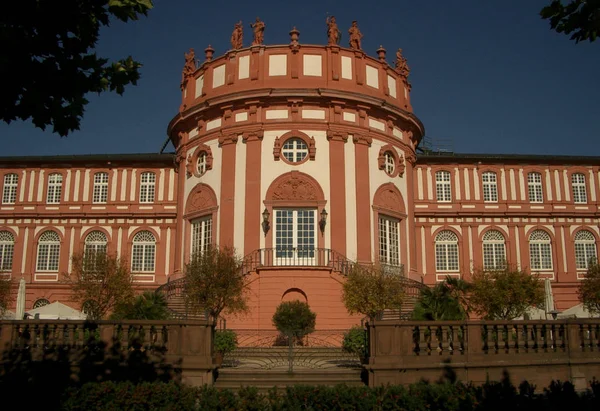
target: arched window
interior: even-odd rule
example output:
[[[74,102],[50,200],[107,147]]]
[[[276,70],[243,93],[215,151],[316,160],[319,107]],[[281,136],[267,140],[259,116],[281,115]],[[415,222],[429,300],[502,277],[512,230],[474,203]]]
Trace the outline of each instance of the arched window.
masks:
[[[283,144],[281,152],[285,159],[291,163],[297,163],[301,162],[308,156],[309,152],[307,144],[303,140],[299,138],[289,138]]]
[[[572,176],[572,188],[574,203],[582,204],[587,203],[586,184],[585,175],[581,173],[573,173]]]
[[[154,272],[155,268],[156,241],[154,235],[148,231],[140,231],[135,236],[133,240],[132,259],[132,272],[137,273],[150,272]]]
[[[55,231],[45,231],[40,237],[38,242],[37,271],[41,272],[45,271],[50,272],[58,272],[59,268],[60,248],[60,237]]]
[[[13,173],[4,175],[4,182],[3,189],[2,204],[15,204],[16,200],[17,193],[18,179],[18,175]]]
[[[505,268],[506,262],[505,243],[505,239],[501,232],[494,230],[488,230],[483,237],[483,266],[484,270],[493,270]]]
[[[155,199],[155,187],[156,177],[155,173],[151,172],[145,172],[141,174],[140,193],[140,203],[153,203]]]
[[[42,307],[50,304],[50,301],[44,298],[42,298],[37,300],[36,300],[33,305],[33,309],[41,308]]]
[[[484,202],[498,202],[497,180],[497,176],[495,172],[485,172],[482,174],[483,192]]]
[[[99,172],[94,175],[93,200],[93,203],[106,203],[108,195],[108,184],[109,178],[108,173],[104,172]]]
[[[436,198],[438,202],[451,202],[452,198],[451,193],[451,176],[450,172],[446,171],[439,171],[435,173],[436,185]]]
[[[60,203],[60,201],[62,190],[62,175],[58,173],[53,173],[48,176],[47,204],[56,204]]]
[[[108,240],[106,236],[103,232],[99,231],[91,231],[87,236],[85,240],[85,254],[89,255],[92,253],[106,253]]]
[[[595,237],[590,231],[584,230],[576,232],[575,239],[575,248],[576,268],[579,270],[588,270],[590,262],[596,262],[597,257]]]
[[[531,270],[552,270],[553,265],[552,260],[551,239],[548,233],[542,230],[534,230],[529,237],[530,257]]]
[[[436,265],[436,271],[440,272],[459,271],[458,242],[457,236],[452,231],[444,230],[437,234],[435,241]]]
[[[12,269],[12,264],[14,252],[14,238],[11,232],[5,231],[0,231],[0,272],[10,272]]]
[[[528,187],[529,201],[533,203],[543,203],[542,181],[542,177],[540,173],[534,172],[530,172],[532,173],[528,173]]]

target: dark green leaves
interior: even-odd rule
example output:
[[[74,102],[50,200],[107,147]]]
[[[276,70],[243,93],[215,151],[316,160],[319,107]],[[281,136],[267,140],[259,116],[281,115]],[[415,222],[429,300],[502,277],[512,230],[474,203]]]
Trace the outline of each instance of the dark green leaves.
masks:
[[[551,28],[559,33],[571,34],[570,38],[577,43],[587,40],[591,42],[595,41],[600,31],[600,0],[573,0],[564,6],[560,0],[553,0],[551,4],[543,8],[540,12],[541,17],[550,21]]]

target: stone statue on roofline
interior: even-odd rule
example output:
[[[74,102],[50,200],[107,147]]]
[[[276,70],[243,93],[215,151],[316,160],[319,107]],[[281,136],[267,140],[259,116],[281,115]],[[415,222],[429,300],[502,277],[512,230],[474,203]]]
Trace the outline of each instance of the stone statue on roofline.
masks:
[[[196,70],[196,62],[194,50],[195,49],[191,48],[188,53],[184,53],[185,61],[182,73],[182,87],[186,83],[189,78],[193,76],[193,74]]]
[[[256,17],[256,21],[255,22],[250,24],[250,26],[253,30],[254,34],[254,37],[252,45],[259,45],[263,44],[264,38],[264,31],[266,26],[264,22],[259,19],[259,17]]]
[[[403,79],[406,83],[408,77],[410,73],[410,70],[407,63],[407,59],[402,55],[402,50],[403,49],[399,48],[396,53],[395,69]]]
[[[340,43],[341,33],[337,25],[335,16],[331,16],[326,18],[327,30],[328,41],[328,45],[336,45]]]
[[[232,48],[234,50],[243,48],[243,28],[242,23],[240,20],[239,22],[235,24],[233,32],[230,39]]]
[[[361,40],[363,36],[358,27],[357,22],[358,21],[353,21],[351,27],[348,31],[349,35],[349,44],[351,48],[357,50],[361,50]]]

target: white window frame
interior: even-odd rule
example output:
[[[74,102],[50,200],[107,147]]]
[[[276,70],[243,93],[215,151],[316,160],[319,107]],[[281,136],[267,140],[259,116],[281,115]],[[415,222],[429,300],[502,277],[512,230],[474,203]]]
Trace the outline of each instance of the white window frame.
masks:
[[[131,265],[131,272],[135,274],[142,273],[155,273],[156,257],[156,237],[149,231],[145,230],[137,233],[133,239]]]
[[[273,210],[274,220],[274,232],[273,236],[274,250],[274,265],[316,265],[317,243],[317,208],[278,208]],[[312,218],[312,225],[310,221]]]
[[[16,203],[18,184],[18,174],[14,173],[9,173],[4,176],[3,189],[2,204],[14,204]]]
[[[197,170],[199,175],[203,175],[207,170],[208,162],[208,155],[206,151],[202,151],[198,156],[197,165]]]
[[[535,230],[530,234],[529,239],[530,261],[530,269],[537,271],[553,271],[553,265],[552,244],[550,235],[546,232],[542,230]]]
[[[142,172],[140,178],[140,192],[139,199],[140,203],[154,203],[155,199],[156,173],[152,172]]]
[[[436,272],[459,272],[460,262],[460,257],[458,243],[458,238],[455,233],[449,230],[443,230],[436,235],[435,242],[435,254]]]
[[[286,139],[282,146],[281,150],[281,154],[288,162],[293,163],[298,163],[302,162],[307,158],[309,154],[309,150],[308,146],[304,140],[298,137],[292,137],[287,139]]]
[[[191,221],[191,257],[198,253],[203,254],[212,244],[212,234],[213,226],[212,215],[208,215]]]
[[[396,161],[394,156],[391,152],[387,151],[384,153],[385,163],[385,171],[390,177],[394,173],[396,165],[395,166]]]
[[[379,215],[378,224],[379,254],[379,263],[392,266],[401,266],[400,249],[400,220],[396,218],[390,217],[383,215]]]
[[[484,235],[482,240],[483,264],[484,270],[498,270],[506,268],[506,247],[504,235],[499,230],[489,230]]]
[[[587,202],[586,181],[585,174],[581,173],[573,173],[571,177],[572,188],[573,198],[575,204],[586,204]]]
[[[543,193],[542,178],[542,174],[538,172],[529,172],[527,176],[529,203],[543,203]]]
[[[60,250],[61,246],[60,241],[60,237],[56,232],[49,230],[41,234],[38,241],[36,267],[36,272],[58,272],[60,263]]]
[[[590,260],[597,260],[597,249],[596,240],[593,234],[587,230],[580,230],[575,235],[575,240],[574,245],[575,249],[576,269],[579,271],[588,271]]]
[[[440,170],[435,173],[436,189],[436,198],[437,202],[451,202],[452,198],[451,173],[445,170]]]
[[[95,204],[106,204],[108,199],[108,188],[109,176],[107,172],[98,172],[94,174],[94,180],[92,202]]]
[[[498,202],[497,178],[497,174],[495,172],[487,171],[482,174],[483,196],[485,202],[489,202],[494,203]]]
[[[53,173],[48,175],[48,180],[47,195],[46,204],[59,204],[61,201],[62,188],[63,178],[62,174],[58,173]]]
[[[15,242],[14,237],[12,233],[8,231],[0,231],[0,273],[7,272],[11,272],[12,268],[14,253],[14,246]]]

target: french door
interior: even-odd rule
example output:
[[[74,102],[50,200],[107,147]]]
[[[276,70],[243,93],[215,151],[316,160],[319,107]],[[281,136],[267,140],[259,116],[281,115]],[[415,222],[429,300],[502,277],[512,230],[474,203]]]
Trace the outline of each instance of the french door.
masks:
[[[296,209],[275,209],[275,237],[274,264],[279,265],[316,265],[316,252],[315,248],[316,240],[316,209],[311,209],[300,208]]]

